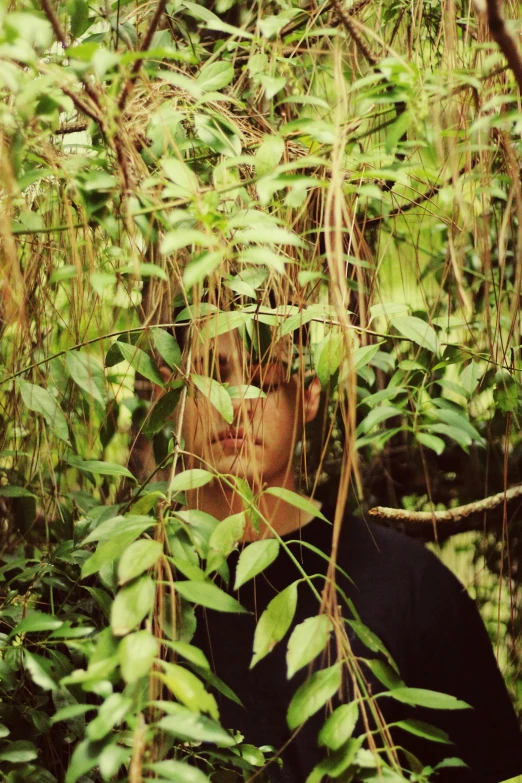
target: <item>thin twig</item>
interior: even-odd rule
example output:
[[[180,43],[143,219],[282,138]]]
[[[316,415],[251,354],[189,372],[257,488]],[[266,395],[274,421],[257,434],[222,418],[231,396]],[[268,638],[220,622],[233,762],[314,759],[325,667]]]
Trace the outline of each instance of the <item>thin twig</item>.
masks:
[[[409,522],[431,523],[436,522],[456,522],[478,513],[482,513],[514,499],[522,496],[522,485],[517,485],[504,491],[477,501],[450,509],[422,512],[378,506],[373,508],[368,512],[372,515],[387,519]]]
[[[159,0],[158,4],[142,43],[142,51],[146,52],[149,48],[154,34],[167,4],[167,0]],[[143,57],[135,60],[129,77],[125,83],[118,102],[119,111],[123,111],[139,71],[143,62]]]
[[[339,18],[358,48],[371,66],[375,66],[378,64],[378,60],[361,37],[351,16],[343,6],[340,0],[333,0],[332,4]]]
[[[522,58],[518,49],[516,42],[507,28],[500,12],[498,0],[486,0],[487,23],[492,37],[495,41],[508,61],[509,66],[513,72],[520,91],[522,94]]]

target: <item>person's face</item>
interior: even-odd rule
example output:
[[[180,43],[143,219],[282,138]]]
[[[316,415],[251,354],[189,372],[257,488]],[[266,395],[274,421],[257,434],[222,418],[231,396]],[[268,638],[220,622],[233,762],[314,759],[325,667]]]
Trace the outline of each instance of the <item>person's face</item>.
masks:
[[[191,392],[187,399],[183,423],[183,433],[186,450],[202,460],[201,466],[209,465],[221,474],[232,474],[245,479],[254,489],[266,485],[287,485],[292,477],[292,464],[296,441],[302,438],[304,423],[313,419],[317,411],[320,389],[315,380],[306,391],[299,384],[297,375],[289,376],[284,354],[262,365],[253,363],[243,349],[237,332],[231,332],[218,337],[207,350],[193,349],[192,371],[198,374],[212,374],[218,381],[231,387],[253,386],[262,390],[264,397],[247,398],[243,395],[232,399],[234,418],[231,424],[227,424],[216,408],[197,391]]]

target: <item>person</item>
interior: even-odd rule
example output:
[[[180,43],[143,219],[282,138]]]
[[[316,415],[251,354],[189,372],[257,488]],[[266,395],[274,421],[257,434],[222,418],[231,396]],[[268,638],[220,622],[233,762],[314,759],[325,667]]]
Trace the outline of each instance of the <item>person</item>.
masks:
[[[320,780],[329,763],[320,731],[331,709],[342,703],[357,703],[358,720],[351,736],[348,728],[344,745],[329,757],[337,764],[336,775],[343,771],[343,753],[368,765],[368,756],[354,755],[358,748],[368,747],[385,753],[385,745],[408,779],[423,781],[434,770],[432,780],[468,783],[499,783],[522,773],[522,735],[478,611],[460,583],[428,549],[400,534],[349,515],[344,516],[338,547],[336,579],[338,590],[331,610],[346,633],[331,634],[330,643],[310,666],[287,678],[286,643],[294,628],[320,612],[318,597],[329,582],[328,563],[337,498],[333,495],[321,504],[309,500],[300,508],[281,497],[281,490],[300,494],[294,470],[295,451],[305,426],[317,416],[322,391],[317,378],[292,371],[292,358],[286,345],[277,346],[270,355],[251,356],[237,330],[220,335],[206,349],[194,341],[190,370],[197,375],[212,376],[231,391],[233,418],[228,424],[215,406],[197,390],[186,399],[182,428],[187,466],[209,468],[224,477],[188,493],[187,503],[221,520],[244,511],[244,486],[258,497],[259,520],[248,516],[239,544],[228,560],[231,586],[240,551],[251,542],[277,536],[285,550],[265,570],[233,593],[248,614],[230,614],[201,610],[193,643],[205,650],[216,673],[239,698],[219,697],[222,725],[240,731],[248,744],[275,748],[266,771],[267,780],[291,783]],[[337,660],[344,660],[348,671],[339,694],[315,711],[308,704],[309,719],[291,731],[286,717],[293,695],[314,671],[330,667]],[[297,581],[298,604],[290,630],[271,652],[252,667],[252,647],[257,622],[271,600]],[[470,705],[469,709],[443,709],[432,709],[433,691],[456,698],[454,706]]]

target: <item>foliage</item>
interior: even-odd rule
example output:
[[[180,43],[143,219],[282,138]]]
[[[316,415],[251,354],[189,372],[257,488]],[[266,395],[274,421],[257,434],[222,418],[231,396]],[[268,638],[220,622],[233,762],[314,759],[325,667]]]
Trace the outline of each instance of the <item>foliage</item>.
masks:
[[[180,425],[187,388],[198,389],[230,422],[234,395],[262,394],[264,390],[227,388],[190,364],[190,340],[180,348],[180,331],[208,337],[237,329],[258,353],[308,327],[308,345],[294,356],[316,372],[325,392],[324,449],[301,447],[303,491],[342,475],[366,508],[375,502],[410,507],[454,506],[519,482],[520,352],[521,118],[511,75],[478,12],[465,5],[378,3],[304,5],[288,1],[243,7],[231,0],[202,4],[176,0],[154,6],[123,2],[18,3],[2,10],[0,52],[2,217],[2,286],[0,372],[3,627],[0,677],[2,690],[0,755],[8,780],[112,780],[121,777],[187,781],[248,779],[261,769],[273,750],[253,747],[220,726],[213,690],[235,697],[212,673],[202,651],[191,645],[195,604],[224,612],[242,612],[240,603],[214,583],[243,532],[244,516],[220,522],[182,508],[183,494],[214,479],[210,471],[183,465]],[[354,706],[342,705],[325,722],[319,741],[333,753],[313,777],[375,775],[378,761],[354,736]],[[514,610],[520,603],[522,526],[510,506],[476,541],[476,552],[503,581]],[[272,601],[260,618],[253,643],[253,665],[286,636],[298,601],[296,583]],[[338,691],[342,666],[337,664],[317,672],[297,689],[287,714],[290,727],[297,727]],[[327,612],[296,626],[287,645],[289,675],[308,665],[327,645],[333,621]],[[247,545],[241,556],[235,587],[263,571],[285,546],[275,538]],[[391,687],[397,699],[449,709],[443,695]],[[508,624],[515,672],[520,618]],[[242,487],[245,511],[256,518],[258,499]],[[392,779],[405,779],[396,763],[385,757]]]

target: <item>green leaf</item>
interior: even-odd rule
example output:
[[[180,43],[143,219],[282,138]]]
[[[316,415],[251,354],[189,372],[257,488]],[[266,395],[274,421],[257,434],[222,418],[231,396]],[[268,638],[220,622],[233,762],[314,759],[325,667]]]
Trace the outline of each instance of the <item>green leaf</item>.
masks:
[[[147,629],[128,634],[121,641],[118,650],[122,676],[127,683],[132,683],[149,674],[155,658],[159,655],[159,642]]]
[[[143,539],[134,542],[124,550],[118,565],[118,581],[120,585],[130,581],[152,567],[163,553],[163,547],[160,542],[148,539]]]
[[[356,430],[357,434],[363,433],[367,433],[374,427],[390,418],[404,415],[404,411],[402,409],[392,406],[382,405],[372,409],[359,425]]]
[[[163,158],[161,162],[162,168],[166,175],[182,192],[182,196],[187,196],[196,193],[198,189],[198,181],[196,176],[190,167],[182,160],[175,158]]]
[[[154,328],[152,331],[152,335],[155,347],[165,361],[172,370],[180,367],[181,363],[181,351],[178,344],[172,335],[164,329]]]
[[[38,754],[36,749],[32,742],[21,740],[10,742],[0,751],[0,761],[4,761],[12,763],[27,763],[37,758]]]
[[[206,568],[207,572],[209,573],[219,568],[236,546],[237,543],[243,535],[246,522],[246,516],[244,511],[225,518],[216,525],[210,536],[208,543],[208,554]]]
[[[442,454],[444,450],[446,445],[444,441],[440,438],[436,436],[427,433],[417,432],[415,435],[417,441],[428,448],[432,449],[438,455]]]
[[[391,318],[390,321],[393,327],[404,337],[437,355],[439,354],[440,348],[438,340],[435,331],[431,325],[419,318],[413,316],[405,315],[404,316]]]
[[[85,775],[99,763],[99,754],[100,750],[98,745],[88,740],[84,740],[76,746],[71,758],[65,779],[65,783],[75,783],[81,777]]]
[[[216,152],[229,157],[236,156],[241,154],[241,141],[239,129],[232,130],[229,123],[224,122],[224,118],[220,118],[200,113],[194,114],[194,123],[198,138]]]
[[[267,228],[255,227],[239,231],[234,235],[233,240],[235,244],[240,242],[245,244],[252,243],[287,245],[298,247],[305,247],[304,241],[295,233],[287,229],[278,227]]]
[[[248,313],[240,311],[234,311],[230,312],[220,312],[210,317],[203,328],[200,333],[200,338],[201,342],[205,342],[214,338],[222,334],[227,333],[243,326],[252,320],[252,316]]]
[[[76,460],[68,459],[69,463],[75,467],[83,471],[99,475],[116,476],[122,476],[136,480],[132,473],[125,467],[119,464],[95,460]]]
[[[282,487],[270,487],[265,490],[263,494],[269,494],[279,498],[283,501],[303,511],[308,514],[312,514],[314,517],[318,517],[326,521],[328,521],[318,508],[308,499],[292,491]]]
[[[79,351],[68,351],[66,354],[66,364],[71,377],[79,387],[89,395],[105,406],[106,402],[105,385],[105,374],[102,366],[93,356]]]
[[[7,485],[5,486],[0,486],[0,497],[14,498],[23,497],[37,497],[31,492],[23,487],[17,486]]]
[[[325,746],[333,750],[338,750],[352,735],[357,723],[359,710],[357,702],[353,701],[346,704],[343,704],[335,709],[323,725],[318,736],[318,745]]]
[[[185,742],[210,742],[222,747],[230,747],[237,744],[237,740],[227,732],[215,721],[191,711],[186,708],[174,703],[156,702],[156,705],[172,713],[159,720],[158,727],[162,730]]]
[[[89,711],[95,709],[94,705],[90,704],[86,704],[72,703],[60,709],[51,717],[50,721],[51,725],[61,721],[68,721],[80,716],[82,716]]]
[[[203,376],[195,374],[191,374],[191,381],[205,398],[206,397],[210,402],[218,411],[227,423],[232,423],[234,416],[234,411],[231,399],[224,386],[215,380],[207,376]]]
[[[144,576],[119,590],[113,602],[111,610],[111,626],[114,636],[122,636],[133,630],[153,608],[156,590],[154,581],[148,576]]]
[[[270,100],[283,89],[287,82],[286,77],[282,76],[276,77],[270,76],[266,74],[262,74],[259,79],[261,85],[264,89],[266,99]]]
[[[174,586],[177,592],[187,600],[205,607],[219,611],[238,613],[246,613],[246,610],[240,605],[238,601],[219,588],[213,582],[197,581],[177,581]]]
[[[50,660],[34,653],[30,653],[28,650],[24,650],[24,663],[31,676],[32,680],[40,687],[45,690],[54,690],[58,687],[57,683],[50,674],[51,662]]]
[[[151,437],[166,426],[167,422],[172,415],[179,401],[180,397],[181,389],[170,389],[157,400],[150,411],[150,413],[143,425],[143,431],[146,436]]]
[[[290,730],[296,729],[328,702],[337,692],[341,686],[342,676],[342,665],[338,663],[330,667],[313,673],[309,679],[298,688],[290,703],[287,714],[287,722]]]
[[[83,545],[96,541],[108,541],[121,533],[127,533],[134,531],[135,535],[131,542],[149,528],[156,524],[156,520],[151,517],[144,515],[134,515],[130,514],[123,516],[116,516],[106,520],[100,524],[93,530],[89,534],[83,541]]]
[[[332,630],[332,625],[327,615],[323,614],[308,618],[294,628],[288,643],[286,659],[287,665],[287,675],[289,679],[300,669],[309,663],[324,650]]]
[[[89,739],[93,741],[97,741],[103,739],[114,727],[122,722],[127,714],[132,712],[133,703],[131,699],[122,695],[121,693],[113,693],[104,700],[99,709],[97,717],[92,720],[88,725],[86,730],[86,734]]]
[[[53,433],[59,438],[69,444],[69,436],[66,418],[58,404],[52,395],[46,390],[34,384],[24,381],[20,381],[18,385],[21,391],[22,398],[27,408],[43,416],[47,424]]]
[[[396,726],[412,734],[438,743],[451,744],[451,741],[447,733],[429,723],[419,720],[411,719],[399,721],[391,725]]]
[[[456,411],[443,408],[438,408],[429,412],[433,415],[433,416],[446,424],[459,430],[473,440],[481,442],[482,440],[481,436],[475,428],[468,420],[464,414]]]
[[[254,654],[250,665],[251,669],[274,648],[276,644],[284,638],[294,618],[297,602],[297,589],[298,581],[291,584],[272,599],[258,621],[255,632],[253,648]]]
[[[234,590],[237,590],[249,580],[264,570],[276,559],[279,552],[279,542],[273,538],[269,538],[263,540],[255,541],[244,548],[240,555],[236,571]]]
[[[206,691],[204,685],[194,673],[179,665],[161,661],[161,664],[164,670],[164,674],[157,675],[167,686],[177,700],[194,712],[208,712],[213,718],[217,720],[219,715],[216,702],[214,697]]]
[[[319,342],[314,351],[314,366],[316,374],[320,381],[323,388],[327,385],[331,377],[339,368],[342,359],[344,343],[344,334],[331,332]]]
[[[197,86],[204,92],[219,90],[228,85],[232,80],[234,76],[234,68],[230,62],[223,61],[219,61],[204,67],[199,73],[196,79]]]
[[[37,611],[33,611],[28,614],[28,616],[18,623],[11,632],[10,636],[33,632],[42,632],[55,630],[63,625],[62,621],[50,614]]]
[[[4,739],[5,737],[9,736],[10,732],[8,728],[4,724],[0,724],[0,739]]]
[[[201,669],[210,669],[210,665],[205,655],[202,650],[186,642],[163,640],[163,643],[178,654]]]
[[[210,783],[209,778],[200,770],[189,764],[174,760],[164,760],[146,766],[164,779],[162,780],[176,781],[176,783]]]
[[[379,351],[383,342],[366,346],[362,346],[354,350],[352,354],[352,358],[353,370],[356,372],[363,367],[367,366],[369,363]]]
[[[224,254],[222,250],[217,250],[204,253],[189,263],[184,270],[183,275],[183,282],[186,289],[190,290],[193,286],[202,281],[205,277],[209,275],[222,263]]]
[[[199,245],[205,247],[215,244],[213,238],[199,230],[186,228],[181,228],[168,232],[165,236],[161,244],[161,253],[167,255],[190,245]]]
[[[434,709],[453,710],[467,709],[471,706],[463,701],[459,700],[454,696],[425,689],[417,688],[399,687],[382,694],[380,696],[389,696],[402,703]]]
[[[196,489],[209,483],[214,479],[214,474],[213,474],[206,470],[196,468],[194,469],[189,469],[175,475],[170,484],[169,489],[172,493]]]
[[[257,177],[262,177],[273,172],[279,163],[283,155],[285,147],[284,141],[279,135],[264,135],[261,143],[254,157],[256,173]]]
[[[143,351],[139,348],[129,343],[118,341],[118,347],[125,360],[128,361],[135,371],[154,383],[163,388],[164,384],[161,374],[152,359]]]
[[[471,361],[461,373],[460,376],[460,381],[468,397],[472,396],[476,389],[483,372],[482,368],[477,362]]]

